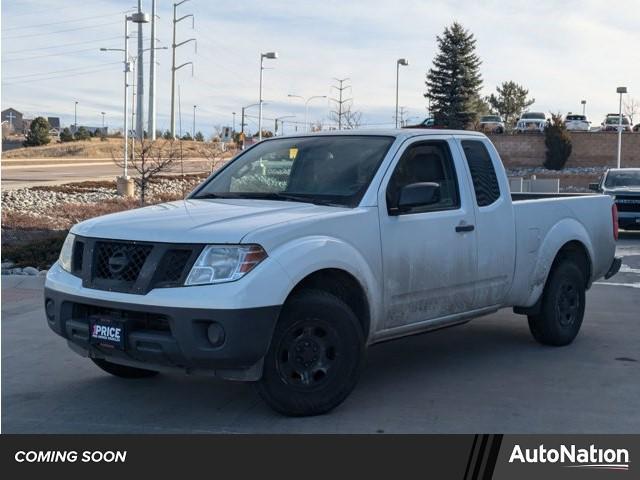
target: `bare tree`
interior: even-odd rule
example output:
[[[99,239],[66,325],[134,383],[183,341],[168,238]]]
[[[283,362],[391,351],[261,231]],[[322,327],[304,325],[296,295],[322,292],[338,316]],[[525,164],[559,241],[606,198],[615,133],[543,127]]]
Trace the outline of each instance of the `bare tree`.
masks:
[[[229,151],[223,142],[221,142],[217,136],[215,140],[210,142],[203,142],[198,148],[198,152],[202,158],[206,159],[208,171],[213,172],[226,161],[224,153]],[[231,151],[232,155],[235,152]]]
[[[177,141],[153,140],[145,138],[135,139],[135,156],[132,150],[127,166],[139,174],[133,179],[139,190],[141,206],[145,204],[148,187],[151,180],[160,173],[169,171],[176,160],[180,158],[180,151]],[[124,166],[124,160],[113,158],[114,163],[121,168]]]
[[[343,121],[345,129],[355,129],[359,128],[362,122],[362,113],[358,111],[352,110],[350,106],[344,113]]]
[[[631,125],[633,125],[633,119],[635,115],[640,113],[640,102],[634,98],[630,96],[624,103],[624,112],[629,118]]]
[[[318,132],[323,130],[324,128],[324,124],[322,120],[317,120],[310,123],[309,128],[311,132]]]

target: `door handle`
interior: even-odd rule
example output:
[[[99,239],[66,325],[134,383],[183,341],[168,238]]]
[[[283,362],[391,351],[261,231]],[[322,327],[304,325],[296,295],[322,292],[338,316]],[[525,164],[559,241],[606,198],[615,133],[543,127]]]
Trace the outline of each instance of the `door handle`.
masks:
[[[455,227],[455,231],[459,233],[468,232],[474,231],[475,227],[474,225],[459,225]]]

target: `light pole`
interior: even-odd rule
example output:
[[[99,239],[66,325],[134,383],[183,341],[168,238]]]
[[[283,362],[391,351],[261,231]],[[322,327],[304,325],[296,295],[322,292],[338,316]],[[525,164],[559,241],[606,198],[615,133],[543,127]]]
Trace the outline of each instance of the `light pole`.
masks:
[[[77,131],[77,106],[79,102],[77,101],[75,101],[74,106],[74,135]]]
[[[183,0],[173,4],[173,22],[172,45],[172,56],[171,79],[171,102],[170,125],[171,134],[172,138],[176,139],[175,130],[175,84],[176,71],[188,65],[191,65],[193,77],[193,62],[186,62],[176,67],[176,49],[185,44],[193,41],[197,52],[197,43],[195,38],[191,38],[176,44],[176,27],[179,22],[188,18],[192,18],[192,28],[194,28],[194,14],[188,14],[177,19],[177,7],[188,1],[189,0]]]
[[[105,118],[106,112],[101,112],[102,118],[102,127],[104,133],[105,123]]]
[[[622,129],[622,96],[627,93],[627,87],[618,87],[616,91],[620,96],[619,105],[619,116],[618,133],[617,156],[617,168],[621,168],[621,151]]]
[[[236,112],[232,112],[233,119],[233,123],[232,126],[233,124],[232,131],[235,136],[235,126]]]
[[[246,124],[245,121],[245,110],[252,107],[260,105],[256,103],[257,104],[253,104],[246,106],[242,107],[241,112],[241,149],[244,149],[244,128]]]
[[[582,109],[582,113],[583,117],[585,115],[586,103],[587,103],[586,100],[581,100]]]
[[[305,113],[304,122],[305,132],[309,131],[308,130],[308,105],[310,101],[314,99],[327,98],[327,95],[317,95],[311,96],[305,99],[303,96],[291,94],[288,94],[288,97],[293,98],[298,98],[304,101],[305,105]]]
[[[289,118],[295,118],[295,115],[289,115],[287,116],[283,116],[275,118],[274,136],[277,136],[278,127],[278,123],[280,120],[280,124],[282,127],[282,134],[284,134],[284,124],[283,120]]]
[[[398,119],[399,97],[399,68],[402,64],[402,66],[408,66],[409,64],[408,60],[404,58],[399,58],[396,63],[396,91],[395,114],[395,128],[398,128]]]
[[[123,176],[117,179],[118,193],[122,195],[133,195],[133,184],[128,177],[128,132],[129,128],[128,123],[128,75],[131,70],[132,63],[129,58],[128,44],[129,34],[128,30],[130,21],[132,20],[131,16],[124,15],[124,48],[120,49],[100,48],[100,51],[123,51],[123,70],[124,74],[123,91],[123,134],[124,138],[123,161]]]
[[[138,24],[137,38],[138,42],[138,61],[136,75],[137,73],[136,110],[136,125],[135,130],[136,134],[136,138],[141,139],[144,137],[144,111],[143,113],[144,105],[144,63],[143,54],[144,50],[143,39],[143,24],[149,22],[149,15],[142,12],[141,0],[138,0],[137,12],[131,16],[131,21]]]
[[[193,114],[192,133],[192,139],[195,139],[195,133],[196,115],[196,111],[197,105],[193,105]]]
[[[259,94],[259,110],[258,127],[259,133],[258,140],[261,141],[262,139],[262,112],[263,102],[262,98],[263,88],[263,73],[264,69],[263,62],[265,58],[270,59],[278,59],[278,52],[267,52],[265,53],[261,53],[260,58],[260,71]]]

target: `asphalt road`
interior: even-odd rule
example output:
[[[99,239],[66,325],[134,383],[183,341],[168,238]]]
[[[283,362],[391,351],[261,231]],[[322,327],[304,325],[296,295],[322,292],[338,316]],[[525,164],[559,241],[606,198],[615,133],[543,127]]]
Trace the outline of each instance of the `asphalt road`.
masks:
[[[597,284],[588,292],[586,315],[581,333],[572,345],[562,348],[542,347],[532,340],[524,318],[505,310],[461,326],[374,346],[370,349],[367,368],[353,394],[331,414],[310,418],[286,418],[274,413],[263,404],[251,385],[198,377],[167,375],[141,380],[123,380],[109,376],[69,350],[64,341],[52,333],[45,324],[42,306],[42,278],[2,277],[2,432],[112,433],[315,432],[327,433],[382,432],[466,433],[471,432],[536,433],[638,433],[640,427],[640,232],[623,234],[618,253],[623,256],[623,272],[603,284]]]
[[[1,175],[2,179],[2,190],[6,190],[43,185],[52,185],[91,180],[112,180],[117,176],[122,174],[122,169],[114,164],[112,160],[104,158],[100,159],[78,158],[48,159],[7,159],[2,161]],[[210,164],[204,159],[184,159],[183,166],[185,173],[196,173],[210,170]],[[171,173],[181,173],[181,165],[177,162],[172,166]]]

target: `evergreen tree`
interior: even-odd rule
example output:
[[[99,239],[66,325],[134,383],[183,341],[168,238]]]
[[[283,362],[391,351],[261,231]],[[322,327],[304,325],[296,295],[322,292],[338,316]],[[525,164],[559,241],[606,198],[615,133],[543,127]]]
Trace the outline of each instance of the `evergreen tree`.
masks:
[[[171,140],[174,138],[169,130],[167,130],[162,134],[162,138],[166,140]]]
[[[427,72],[426,81],[427,91],[424,96],[430,100],[431,106],[436,125],[458,129],[465,128],[473,118],[473,103],[479,96],[479,91],[482,85],[482,80],[479,70],[481,61],[475,52],[476,42],[473,34],[464,29],[461,24],[454,22],[451,26],[446,28],[441,36],[436,37],[439,51],[433,62],[433,67]]]
[[[23,143],[24,146],[37,146],[49,144],[51,140],[49,133],[51,127],[48,122],[44,117],[37,117],[31,122],[30,129]]]
[[[203,132],[198,131],[195,135],[195,140],[199,142],[203,142],[204,141],[204,137],[202,133]]]
[[[512,126],[519,117],[521,113],[534,103],[535,99],[526,97],[530,92],[522,86],[512,81],[507,81],[496,87],[497,95],[491,94],[487,99],[492,108],[503,117],[507,126]]]
[[[85,127],[81,126],[76,130],[75,135],[75,139],[78,140],[90,140],[91,136],[90,132],[85,128]]]
[[[182,136],[181,140],[190,141],[192,140],[191,134],[187,132]]]
[[[65,143],[66,142],[71,142],[75,140],[71,131],[68,127],[65,127],[60,133],[59,137],[61,142]]]

